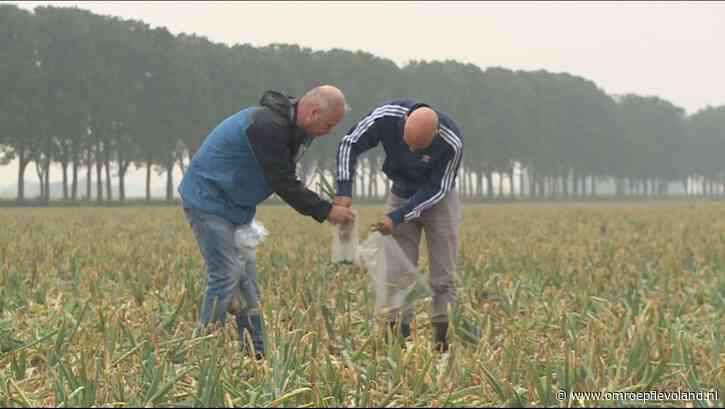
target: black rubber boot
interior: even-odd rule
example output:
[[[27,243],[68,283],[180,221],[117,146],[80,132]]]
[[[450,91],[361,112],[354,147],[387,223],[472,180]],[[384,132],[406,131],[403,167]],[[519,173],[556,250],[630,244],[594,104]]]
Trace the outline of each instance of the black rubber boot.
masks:
[[[258,311],[257,313],[247,314],[241,314],[236,316],[236,320],[242,349],[251,356],[253,355],[255,359],[260,360],[264,359],[264,348],[263,325],[263,320],[261,315]],[[245,334],[245,333],[249,333],[254,351],[254,354],[250,353]]]
[[[434,349],[438,352],[442,353],[447,352],[449,347],[447,334],[448,330],[448,325],[447,321],[442,323],[433,323],[434,333]]]
[[[401,345],[405,346],[405,342],[410,338],[411,334],[411,329],[410,324],[404,323],[390,322],[388,323],[389,327],[390,333],[395,335],[394,339],[397,339]],[[388,339],[388,334],[386,331],[386,342]]]

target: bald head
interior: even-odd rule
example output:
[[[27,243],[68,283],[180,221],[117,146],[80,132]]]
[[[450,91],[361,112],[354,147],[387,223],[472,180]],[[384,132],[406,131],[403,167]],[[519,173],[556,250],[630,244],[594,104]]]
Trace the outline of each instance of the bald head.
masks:
[[[321,136],[327,134],[344,116],[350,110],[345,101],[345,97],[341,90],[331,85],[321,85],[307,92],[300,100],[298,107],[298,125],[305,129],[307,133],[313,136]]]
[[[408,117],[405,123],[404,132],[404,141],[409,146],[412,151],[422,150],[428,148],[437,134],[438,130],[438,116],[434,110],[428,107],[421,107],[413,111]]]
[[[300,102],[307,103],[313,103],[318,105],[323,115],[334,113],[341,110],[343,114],[349,110],[346,103],[344,94],[336,87],[329,85],[323,85],[312,89],[305,94]]]

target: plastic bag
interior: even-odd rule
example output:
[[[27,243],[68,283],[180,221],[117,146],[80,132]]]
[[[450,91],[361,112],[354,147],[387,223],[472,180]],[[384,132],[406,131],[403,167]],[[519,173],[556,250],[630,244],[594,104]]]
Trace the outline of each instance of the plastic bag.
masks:
[[[359,258],[366,268],[373,282],[375,293],[375,314],[382,314],[406,309],[418,300],[431,296],[432,292],[424,276],[418,272],[417,267],[408,258],[392,236],[385,236],[375,231],[368,238],[358,249]]]
[[[337,263],[341,262],[346,263],[352,263],[360,266],[360,261],[358,255],[358,246],[359,242],[358,231],[358,218],[356,217],[352,222],[342,225],[336,225],[332,227],[332,244],[331,248],[332,252],[332,262]]]
[[[228,311],[235,315],[248,309],[249,304],[249,300],[258,300],[259,296],[259,291],[257,286],[256,257],[256,248],[269,234],[268,230],[260,223],[253,219],[252,222],[237,228],[234,233],[234,238],[238,251],[238,256],[243,272],[248,279],[241,280],[240,285],[229,304]]]
[[[235,232],[235,242],[238,248],[243,249],[253,249],[257,247],[269,233],[265,227],[255,219],[250,223],[239,227]]]

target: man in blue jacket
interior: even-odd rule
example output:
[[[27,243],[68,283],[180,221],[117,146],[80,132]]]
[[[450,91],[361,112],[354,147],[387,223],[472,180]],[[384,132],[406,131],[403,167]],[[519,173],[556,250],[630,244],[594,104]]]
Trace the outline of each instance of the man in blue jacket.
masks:
[[[242,346],[246,347],[245,332],[249,333],[256,358],[261,360],[264,355],[263,321],[259,308],[259,292],[256,280],[256,261],[254,245],[240,245],[238,237],[254,237],[255,233],[252,223],[257,205],[274,193],[300,213],[321,222],[327,220],[334,224],[344,224],[354,219],[354,213],[347,207],[333,205],[306,188],[295,176],[296,163],[314,138],[325,135],[340,121],[348,110],[343,93],[333,86],[323,85],[308,92],[298,101],[274,91],[267,91],[261,98],[260,105],[244,109],[222,121],[207,137],[195,155],[178,188],[186,216],[191,226],[207,267],[208,280],[198,326],[203,329],[213,320],[223,325],[227,311],[235,315]]]
[[[448,307],[455,307],[456,295],[453,279],[456,263],[460,216],[458,196],[454,189],[462,156],[463,136],[457,124],[446,114],[409,98],[388,102],[376,108],[353,126],[338,146],[337,193],[334,203],[350,207],[357,158],[364,152],[382,143],[386,156],[382,170],[393,183],[387,204],[388,212],[381,222],[383,234],[391,234],[409,259],[417,265],[422,229],[425,233],[429,255],[433,304],[431,317],[434,329],[434,341],[437,351],[447,351]],[[406,338],[410,335],[410,322],[412,318],[412,306],[408,306],[400,317],[397,311],[389,317],[390,325]]]

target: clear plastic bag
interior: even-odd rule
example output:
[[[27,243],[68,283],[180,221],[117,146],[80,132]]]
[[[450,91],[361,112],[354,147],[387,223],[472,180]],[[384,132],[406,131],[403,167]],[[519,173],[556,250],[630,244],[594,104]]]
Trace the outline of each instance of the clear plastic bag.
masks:
[[[239,227],[235,232],[235,244],[241,249],[253,249],[257,247],[269,233],[268,230],[260,223],[255,219],[250,223]]]
[[[249,300],[256,300],[255,305],[258,301],[259,293],[257,285],[256,258],[256,249],[269,234],[268,230],[258,221],[254,220],[253,221],[236,229],[234,233],[235,244],[239,250],[238,257],[244,274],[248,279],[241,280],[240,285],[233,297],[228,308],[229,312],[235,315],[242,311],[246,311],[249,306]]]
[[[418,272],[417,266],[411,262],[392,236],[385,236],[375,231],[368,238],[358,249],[358,254],[362,263],[366,268],[373,282],[375,293],[375,314],[383,314],[403,310],[411,306],[418,300],[431,296],[432,292],[424,276]]]
[[[359,265],[360,261],[358,255],[358,246],[359,242],[358,231],[358,218],[356,217],[353,221],[344,225],[336,225],[332,227],[332,244],[331,248],[332,254],[332,262],[337,263],[350,263]]]

